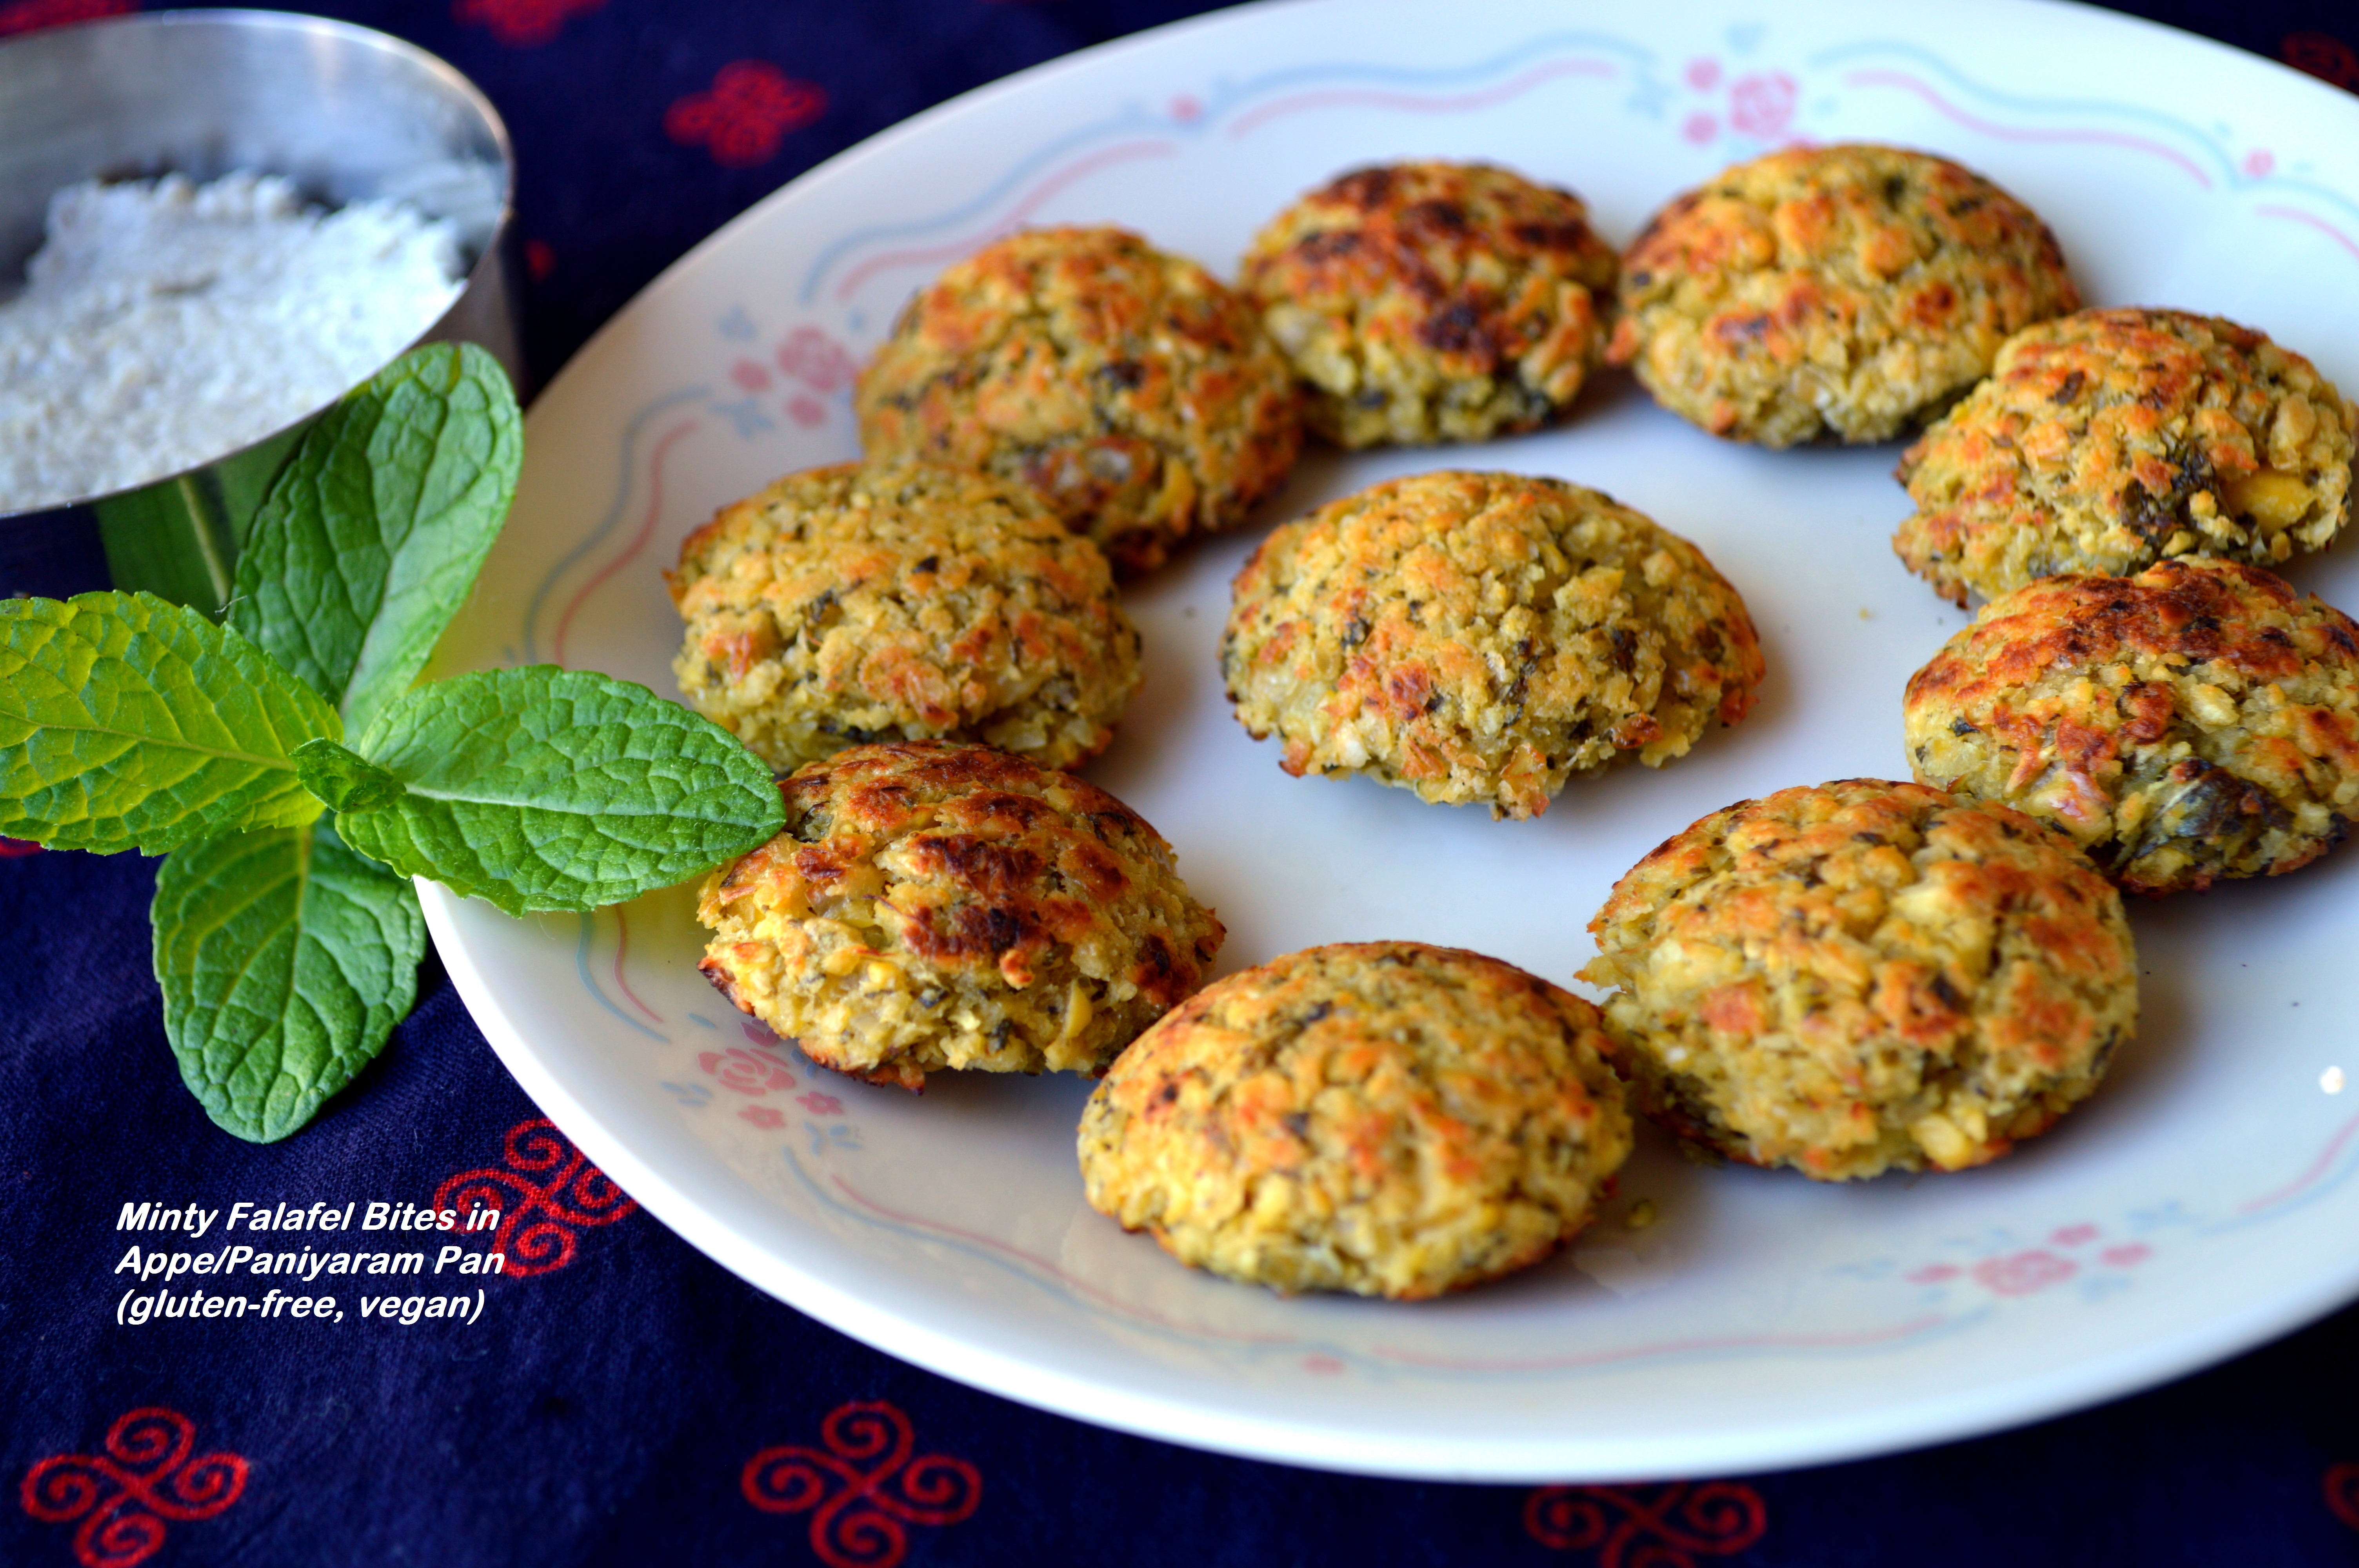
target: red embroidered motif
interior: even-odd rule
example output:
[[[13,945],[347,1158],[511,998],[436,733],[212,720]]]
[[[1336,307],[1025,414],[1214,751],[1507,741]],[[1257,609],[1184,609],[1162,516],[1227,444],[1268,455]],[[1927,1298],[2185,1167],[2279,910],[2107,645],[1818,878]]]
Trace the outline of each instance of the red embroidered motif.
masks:
[[[2281,57],[2293,68],[2351,92],[2359,92],[2359,53],[2339,38],[2319,31],[2302,31],[2289,34],[2281,40]]]
[[[41,846],[36,843],[0,838],[0,859],[27,857],[41,852]]]
[[[138,9],[136,0],[10,0],[0,5],[0,36],[29,32],[48,27],[131,13]]]
[[[715,161],[727,167],[750,167],[774,157],[785,134],[816,121],[827,108],[827,93],[818,83],[789,78],[775,65],[761,60],[739,60],[720,68],[710,92],[686,95],[673,103],[664,116],[667,135],[682,145],[707,144]]]
[[[576,1251],[576,1227],[610,1225],[636,1211],[637,1205],[576,1150],[549,1119],[533,1118],[510,1129],[505,1139],[505,1170],[484,1168],[453,1174],[436,1189],[433,1207],[456,1209],[462,1218],[478,1206],[498,1209],[503,1216],[492,1247],[506,1256],[505,1273],[526,1277],[568,1267]],[[555,1173],[538,1184],[528,1175]]]
[[[740,1481],[747,1502],[765,1511],[789,1514],[817,1509],[809,1531],[811,1548],[829,1568],[897,1568],[908,1552],[907,1523],[945,1527],[971,1517],[981,1500],[981,1479],[975,1466],[962,1459],[934,1454],[910,1458],[914,1435],[908,1417],[889,1401],[855,1401],[839,1407],[826,1417],[821,1430],[826,1451],[793,1444],[763,1449],[747,1462]]]
[[[1700,1485],[1675,1483],[1652,1489],[1615,1487],[1547,1487],[1535,1489],[1527,1499],[1524,1520],[1527,1532],[1542,1544],[1559,1550],[1596,1551],[1596,1568],[1694,1568],[1698,1557],[1731,1556],[1759,1541],[1767,1529],[1767,1506],[1756,1489],[1740,1482],[1712,1482]]]
[[[2342,1521],[2354,1530],[2359,1530],[2359,1463],[2345,1462],[2331,1465],[2324,1474],[2323,1487],[2327,1506]]]
[[[42,1459],[26,1474],[20,1490],[22,1507],[34,1519],[49,1524],[83,1519],[72,1541],[76,1558],[87,1568],[129,1568],[153,1555],[165,1543],[166,1523],[211,1519],[238,1500],[247,1481],[247,1460],[233,1453],[216,1452],[190,1459],[195,1426],[187,1417],[168,1409],[152,1406],[126,1412],[108,1429],[101,1454],[60,1454]]]
[[[571,16],[599,8],[604,0],[454,0],[452,15],[462,25],[485,25],[498,43],[517,48],[534,47],[552,41]]]

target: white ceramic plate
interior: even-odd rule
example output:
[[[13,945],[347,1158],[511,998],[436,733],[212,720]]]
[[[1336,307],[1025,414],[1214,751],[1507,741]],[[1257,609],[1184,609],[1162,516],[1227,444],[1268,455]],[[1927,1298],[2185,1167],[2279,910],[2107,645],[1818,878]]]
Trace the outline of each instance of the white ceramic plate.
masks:
[[[921,1098],[821,1074],[741,1019],[698,978],[691,893],[680,890],[591,918],[512,919],[428,890],[435,942],[477,1022],[527,1089],[629,1193],[716,1260],[818,1318],[940,1373],[1081,1419],[1276,1461],[1434,1477],[1597,1480],[1721,1472],[1844,1457],[1992,1429],[2147,1385],[2281,1333],[2359,1292],[2359,1097],[2325,1090],[2327,1068],[2352,1070],[2359,850],[2285,879],[2134,912],[2146,971],[2143,1033],[2102,1093],[2043,1141],[1983,1172],[1829,1188],[1780,1173],[1690,1167],[1647,1133],[1613,1210],[1571,1253],[1509,1282],[1426,1305],[1280,1297],[1189,1271],[1084,1206],[1071,1137],[1087,1085],[1071,1079],[938,1080]],[[1296,193],[1353,165],[1405,155],[1493,158],[1581,191],[1617,243],[1678,189],[1786,140],[1876,138],[1937,148],[1992,175],[2050,219],[2091,300],[2188,306],[2256,323],[2359,390],[2359,102],[2227,49],[2100,12],[2034,3],[1914,5],[1310,0],[1246,7],[1064,59],[942,106],[795,181],[668,272],[578,356],[533,408],[520,503],[444,658],[453,666],[559,660],[665,689],[679,629],[658,575],[690,526],[781,472],[854,454],[849,374],[909,292],[946,263],[1020,223],[1118,222],[1227,271],[1253,229]],[[1895,449],[1762,452],[1709,439],[1610,375],[1562,429],[1475,449],[1311,459],[1252,529],[1205,545],[1132,594],[1149,672],[1114,750],[1090,771],[1169,836],[1190,884],[1229,924],[1224,968],[1322,942],[1396,936],[1471,946],[1565,982],[1592,951],[1583,926],[1617,875],[1669,833],[1734,799],[1839,776],[1903,775],[1901,684],[1962,621],[1893,559]],[[1294,781],[1229,718],[1214,660],[1229,578],[1269,523],[1384,476],[1449,464],[1547,471],[1605,489],[1697,541],[1751,602],[1771,672],[1756,714],[1660,773],[1626,766],[1519,825],[1361,782]],[[2332,600],[2359,605],[2350,546],[2297,577]],[[1618,1218],[1644,1196],[1661,1222],[1633,1233]]]

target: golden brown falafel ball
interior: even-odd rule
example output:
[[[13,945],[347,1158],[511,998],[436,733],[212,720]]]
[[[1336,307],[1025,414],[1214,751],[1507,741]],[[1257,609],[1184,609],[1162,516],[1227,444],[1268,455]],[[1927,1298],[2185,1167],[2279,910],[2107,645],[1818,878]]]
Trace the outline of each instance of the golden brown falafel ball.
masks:
[[[2043,579],[1994,600],[1909,681],[1905,700],[1907,742],[1919,780],[2016,807],[2068,834],[2125,888],[2147,894],[2205,888],[2216,878],[2275,874],[2307,864],[2342,838],[2359,795],[2359,624],[2314,598],[2305,600],[2273,573],[2230,560],[2165,560],[2133,579],[2078,574]]]
[[[926,458],[997,473],[1033,485],[1072,530],[1093,538],[1125,573],[1152,569],[1188,536],[1232,527],[1285,480],[1299,448],[1299,406],[1284,360],[1261,331],[1257,311],[1197,265],[1116,228],[1020,232],[954,265],[911,300],[858,382],[855,401],[865,451],[875,460]]]
[[[1893,147],[1849,145],[1788,149],[1730,168],[1660,211],[1623,255],[1618,318],[1608,351],[1608,362],[1628,366],[1662,405],[1714,434],[1779,449],[1827,434],[1851,443],[1883,441],[1935,412],[1987,373],[2002,341],[2034,322],[2078,308],[2079,297],[2052,234],[2032,211],[1989,180],[1936,156]]]
[[[1488,803],[1499,816],[1538,816],[1571,774],[1598,772],[1630,751],[1652,766],[1685,753],[1712,720],[1732,725],[1746,713],[1765,666],[1743,600],[1691,544],[1599,492],[1549,478],[1446,470],[1381,483],[1273,531],[1240,572],[1223,646],[1223,666],[1239,719],[1257,739],[1278,734],[1288,773],[1364,773],[1437,803]]]
[[[1245,255],[1239,286],[1260,305],[1268,331],[1310,391],[1305,416],[1316,432],[1347,448],[1475,440],[1532,428],[1568,408],[1604,350],[1604,319],[1616,270],[1615,254],[1592,232],[1580,198],[1491,165],[1421,161],[1357,169],[1299,199],[1260,231]]]
[[[1085,1109],[1078,1143],[1089,1202],[1130,1229],[1147,1228],[1180,1261],[1281,1291],[1332,1290],[1415,1300],[1495,1278],[1545,1258],[1587,1225],[1632,1146],[1621,1087],[1600,1059],[1610,1048],[1590,1003],[1505,963],[1462,950],[1391,941],[1314,947],[1220,980],[1169,1015],[1121,1056]]]
[[[1642,1109],[1681,1137],[1747,1163],[1791,1166],[1818,1180],[1848,1180],[1898,1168],[1955,1170],[1986,1162],[2045,1129],[2093,1089],[2115,1048],[2135,1032],[2136,961],[2119,895],[2067,838],[2015,810],[1916,784],[1854,780],[1787,790],[1711,815],[1665,842],[1621,879],[1590,927],[1600,949],[1581,978],[1619,989],[1603,1005],[1619,1069],[1633,1077]]]
[[[1141,677],[1138,634],[1120,608],[1110,568],[1093,543],[1070,534],[1031,491],[1015,482],[937,464],[850,464],[794,473],[721,513],[688,538],[669,583],[688,631],[673,668],[690,707],[726,728],[781,773],[864,741],[943,737],[984,741],[1053,768],[1072,768],[1103,750]]]
[[[2173,310],[2093,309],[2029,328],[2004,345],[1994,373],[1906,453],[1897,471],[1918,510],[1897,531],[1894,546],[1907,566],[1962,606],[1971,590],[1991,599],[2044,575],[2070,571],[2133,573],[2160,559],[2191,554],[2228,556],[2267,566],[2328,545],[2349,520],[2352,460],[2359,414],[2305,359],[2233,322]]]
[[[860,746],[803,767],[782,784],[788,827],[777,838],[706,879],[698,918],[715,932],[700,968],[736,1005],[797,1043],[814,1062],[857,1076],[919,1088],[929,1069],[1100,1072],[1139,1032],[1200,986],[1224,935],[1218,919],[1187,892],[1167,842],[1118,800],[1090,784],[985,746],[931,741]]]

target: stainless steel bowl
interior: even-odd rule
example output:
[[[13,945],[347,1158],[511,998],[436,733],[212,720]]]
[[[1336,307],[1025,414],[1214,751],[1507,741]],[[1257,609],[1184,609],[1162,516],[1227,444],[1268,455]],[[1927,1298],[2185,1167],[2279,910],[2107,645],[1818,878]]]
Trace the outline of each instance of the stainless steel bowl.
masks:
[[[273,12],[223,10],[138,15],[26,35],[0,45],[0,298],[14,291],[42,237],[47,204],[54,191],[82,179],[140,178],[178,171],[200,181],[245,168],[288,177],[310,198],[329,205],[398,197],[457,227],[472,265],[462,293],[420,341],[469,340],[485,346],[522,384],[511,292],[513,155],[505,127],[487,99],[451,66],[406,42],[343,22]],[[97,586],[98,543],[114,581],[217,612],[231,591],[237,540],[317,408],[266,438],[141,487],[34,511],[0,512],[0,596]]]

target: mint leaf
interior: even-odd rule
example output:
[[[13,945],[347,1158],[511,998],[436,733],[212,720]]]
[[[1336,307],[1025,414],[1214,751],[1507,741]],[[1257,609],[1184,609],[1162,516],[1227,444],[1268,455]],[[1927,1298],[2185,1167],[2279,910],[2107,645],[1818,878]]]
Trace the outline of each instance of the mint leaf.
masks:
[[[356,747],[361,755],[398,783],[403,793],[388,804],[341,811],[337,828],[349,845],[406,874],[424,875],[516,914],[527,909],[585,911],[677,882],[763,843],[784,827],[780,797],[767,767],[721,728],[645,688],[595,673],[537,666],[465,675],[410,692],[385,708]]]
[[[293,1132],[378,1053],[416,999],[416,971],[427,946],[422,914],[411,884],[345,849],[325,823],[205,838],[172,852],[159,871],[151,914],[156,972],[163,991],[166,1030],[189,1087],[217,1124],[243,1139],[269,1142]]]
[[[341,708],[349,733],[363,731],[384,704],[408,689],[429,658],[434,643],[466,597],[510,507],[522,458],[521,419],[511,387],[495,359],[474,345],[433,344],[412,351],[351,394],[310,428],[254,519],[241,551],[229,622]]]
[[[334,710],[245,639],[191,611],[147,594],[91,593],[63,602],[39,599],[0,599],[0,836],[106,853],[135,848],[154,854],[221,832],[305,823],[319,816],[319,803],[301,787],[289,754],[305,741],[342,733]]]
[[[339,743],[323,739],[308,742],[298,750],[295,761],[302,785],[336,810],[365,811],[390,805],[405,792],[402,784],[390,774]]]

